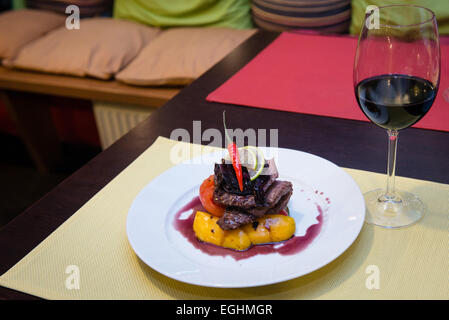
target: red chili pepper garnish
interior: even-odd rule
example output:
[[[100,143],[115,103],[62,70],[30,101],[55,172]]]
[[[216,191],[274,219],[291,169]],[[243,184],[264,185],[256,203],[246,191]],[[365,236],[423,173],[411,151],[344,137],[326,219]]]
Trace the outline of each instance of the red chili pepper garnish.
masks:
[[[231,157],[234,170],[235,171],[240,190],[241,191],[243,191],[243,175],[242,170],[238,149],[235,143],[230,143],[227,148],[229,152]]]
[[[227,138],[229,143],[227,147],[229,153],[231,158],[233,167],[236,174],[236,177],[239,185],[240,191],[243,191],[243,176],[241,163],[237,146],[232,140],[229,136],[226,126],[225,121],[225,110],[223,113],[223,122],[226,138]]]

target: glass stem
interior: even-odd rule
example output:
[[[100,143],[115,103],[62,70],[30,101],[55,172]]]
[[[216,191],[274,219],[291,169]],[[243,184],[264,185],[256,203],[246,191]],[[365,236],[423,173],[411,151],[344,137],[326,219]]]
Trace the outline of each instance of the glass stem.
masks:
[[[385,197],[391,201],[395,201],[399,200],[395,192],[395,177],[396,161],[397,145],[398,135],[398,131],[394,130],[388,130],[388,154],[387,177],[387,187]]]

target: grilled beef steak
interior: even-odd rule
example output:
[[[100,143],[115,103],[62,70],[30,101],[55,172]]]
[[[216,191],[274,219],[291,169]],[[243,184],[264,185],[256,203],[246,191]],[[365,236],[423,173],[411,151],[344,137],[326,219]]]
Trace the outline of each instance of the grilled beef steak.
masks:
[[[222,202],[219,202],[213,198],[216,203],[227,207],[227,209],[222,217],[217,222],[223,230],[232,230],[248,223],[254,222],[256,218],[264,215],[265,214],[275,214],[284,209],[285,209],[293,191],[292,184],[287,181],[275,181],[267,191],[265,201],[262,205],[255,203],[253,195],[247,196],[239,196],[223,192],[217,199]]]
[[[252,207],[256,206],[256,201],[254,195],[238,195],[226,192],[224,190],[216,188],[213,195],[213,202],[219,205],[226,207],[237,207],[241,209],[248,209]]]
[[[289,199],[292,192],[292,184],[287,181],[274,181],[266,192],[264,200],[262,203],[257,203],[254,195],[249,195],[245,196],[232,194],[219,189],[215,189],[213,197],[213,201],[217,204],[226,207],[235,207],[242,211],[248,211],[254,208],[252,214],[259,216],[265,214],[267,210],[273,208],[283,196],[288,195]],[[262,210],[264,212],[259,213],[258,209]]]
[[[277,181],[278,173],[276,166],[273,160],[268,160],[265,165],[262,174],[251,182],[247,167],[242,166],[243,180],[243,190],[240,190],[235,172],[232,164],[226,164],[223,159],[222,164],[215,164],[214,173],[214,187],[213,202],[219,205],[226,207],[225,213],[217,222],[223,230],[232,230],[249,223],[253,223],[257,218],[266,214],[275,214],[286,208],[288,202],[293,191],[292,184],[287,181]]]
[[[259,217],[265,214],[275,214],[284,209],[285,209],[290,198],[293,190],[291,182],[287,181],[275,181],[267,192],[265,201],[263,205],[257,205],[244,211],[247,212],[258,217]]]
[[[214,173],[215,190],[217,191],[217,196],[224,193],[231,194],[235,196],[247,196],[251,195],[255,196],[252,200],[260,204],[264,202],[265,193],[278,176],[278,172],[275,164],[273,160],[268,160],[265,165],[263,171],[264,174],[259,175],[254,181],[250,181],[250,176],[246,167],[242,165],[243,186],[243,190],[240,190],[234,168],[232,164],[226,164],[223,159],[222,164],[215,164]],[[228,199],[232,202],[234,200]]]
[[[235,210],[229,209],[231,210],[226,210],[222,217],[217,221],[217,224],[224,230],[232,230],[249,223],[253,223],[256,219],[256,217],[250,214],[249,214]]]

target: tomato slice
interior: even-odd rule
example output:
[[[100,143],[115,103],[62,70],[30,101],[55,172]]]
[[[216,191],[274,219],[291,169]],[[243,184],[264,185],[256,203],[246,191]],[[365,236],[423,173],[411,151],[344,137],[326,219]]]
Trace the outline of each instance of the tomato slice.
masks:
[[[199,196],[201,202],[204,208],[211,214],[215,216],[220,217],[224,214],[225,208],[221,206],[216,204],[213,202],[214,182],[214,175],[212,175],[203,181],[203,182],[200,187]]]

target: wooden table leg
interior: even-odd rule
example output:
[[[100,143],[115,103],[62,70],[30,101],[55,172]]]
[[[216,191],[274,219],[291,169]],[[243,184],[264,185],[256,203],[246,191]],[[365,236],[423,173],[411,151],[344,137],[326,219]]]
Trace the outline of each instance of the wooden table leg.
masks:
[[[62,155],[60,143],[50,112],[48,101],[45,95],[15,91],[0,91],[0,97],[5,103],[6,107],[20,134],[26,145],[35,164],[39,171],[46,172],[56,169],[61,163]]]

